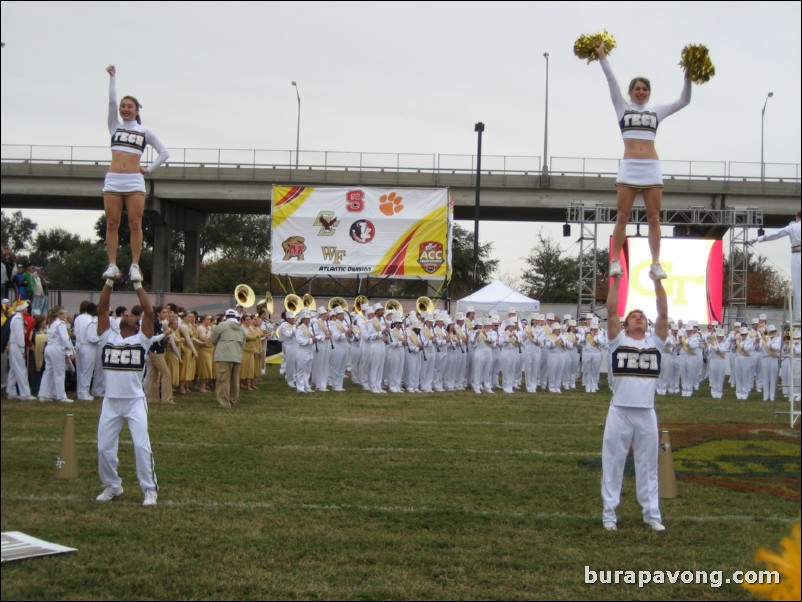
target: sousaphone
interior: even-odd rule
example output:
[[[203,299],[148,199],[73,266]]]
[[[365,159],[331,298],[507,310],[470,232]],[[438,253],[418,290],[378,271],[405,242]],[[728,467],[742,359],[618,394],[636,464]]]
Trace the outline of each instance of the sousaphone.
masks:
[[[303,308],[303,303],[302,298],[295,294],[290,294],[284,297],[284,306],[286,311],[290,311],[297,315],[299,311]]]
[[[234,291],[234,296],[237,303],[245,308],[252,307],[256,301],[256,297],[252,288],[245,284],[238,284]]]
[[[369,299],[364,295],[360,295],[355,298],[354,304],[354,311],[360,315],[364,315],[363,314],[362,308],[366,306],[370,303]]]

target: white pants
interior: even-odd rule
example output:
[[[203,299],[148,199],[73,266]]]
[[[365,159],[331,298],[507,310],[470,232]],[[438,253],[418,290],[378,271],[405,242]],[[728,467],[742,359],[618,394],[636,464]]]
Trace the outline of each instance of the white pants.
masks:
[[[604,434],[602,453],[602,474],[601,491],[603,503],[603,522],[617,522],[616,510],[620,502],[626,459],[631,445],[634,450],[637,498],[643,510],[644,522],[653,520],[662,522],[659,506],[658,487],[658,462],[659,438],[656,414],[653,409],[624,407],[611,405],[609,409]]]
[[[97,352],[97,347],[95,344],[83,343],[76,346],[77,394],[78,399],[87,399],[91,397],[90,390],[95,364],[95,360]]]
[[[122,481],[118,473],[118,452],[119,434],[125,421],[127,422],[135,453],[137,479],[142,490],[158,490],[154,463],[148,431],[148,414],[146,397],[132,399],[104,398],[98,426],[98,454],[99,476],[103,485],[117,489],[121,487]]]
[[[767,356],[761,358],[761,365],[763,392],[763,401],[774,401],[776,393],[779,370],[779,358]]]
[[[26,348],[10,343],[8,353],[8,373],[6,389],[8,397],[30,397],[31,395],[25,358]]]
[[[708,358],[709,370],[709,379],[711,391],[711,396],[714,398],[722,398],[724,383],[726,366],[729,361],[725,358],[721,358],[713,354]]]
[[[593,392],[598,391],[598,386],[601,367],[601,361],[602,355],[600,350],[591,350],[585,349],[582,355],[582,362],[583,382],[586,392]]]
[[[44,350],[45,368],[38,393],[39,399],[47,399],[66,400],[67,398],[65,387],[66,367],[66,359],[64,347],[47,344]]]

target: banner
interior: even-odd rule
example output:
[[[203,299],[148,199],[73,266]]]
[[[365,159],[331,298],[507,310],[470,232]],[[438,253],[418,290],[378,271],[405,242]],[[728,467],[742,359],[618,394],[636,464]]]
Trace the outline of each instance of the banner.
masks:
[[[663,281],[668,300],[668,313],[672,319],[694,320],[701,324],[708,324],[715,320],[721,323],[723,319],[723,245],[721,240],[681,238],[661,238],[661,262],[669,277]],[[654,285],[649,276],[651,256],[647,238],[628,237],[619,257],[624,273],[620,281],[618,315],[624,316],[633,309],[641,309],[651,321],[656,318]],[[610,243],[612,250],[612,237]]]
[[[447,189],[341,188],[329,187],[273,186],[271,260],[273,273],[292,276],[321,276],[350,277],[365,276],[443,280],[450,272],[451,257],[450,242],[453,209]]]

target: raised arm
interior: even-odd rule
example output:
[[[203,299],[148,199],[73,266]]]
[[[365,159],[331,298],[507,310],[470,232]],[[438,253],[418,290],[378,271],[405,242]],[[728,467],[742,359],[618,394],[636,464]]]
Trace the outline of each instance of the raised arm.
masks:
[[[620,276],[614,276],[608,292],[606,305],[607,309],[607,334],[609,339],[612,340],[621,332],[621,326],[618,311]]]
[[[116,69],[113,65],[109,65],[106,70],[109,75],[109,96],[108,119],[108,127],[110,135],[113,135],[119,125],[118,116],[118,108],[116,88]]]
[[[599,63],[603,71],[608,83],[611,98],[616,114],[619,119],[623,116],[628,104],[623,95],[608,60],[607,61],[603,40],[596,47],[596,52],[599,59]]]
[[[141,319],[140,332],[150,339],[153,335],[154,329],[154,319],[153,308],[146,290],[141,286],[137,286],[136,291],[139,303],[142,307],[143,311]]]
[[[661,280],[654,280],[656,299],[657,319],[655,323],[655,332],[661,340],[665,340],[669,334],[668,313],[668,305],[667,296]]]
[[[110,329],[110,321],[109,317],[110,307],[110,299],[112,288],[110,284],[105,284],[103,288],[98,302],[98,306],[97,310],[98,314],[98,320],[97,333],[99,338],[106,330]]]

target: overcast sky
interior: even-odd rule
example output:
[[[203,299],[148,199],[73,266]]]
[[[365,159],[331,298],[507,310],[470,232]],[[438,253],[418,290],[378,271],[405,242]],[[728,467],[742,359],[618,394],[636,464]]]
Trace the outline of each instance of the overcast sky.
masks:
[[[119,95],[134,94],[144,106],[142,116],[177,157],[186,148],[293,150],[296,144],[297,98],[290,81],[297,80],[302,101],[300,147],[307,150],[471,155],[476,152],[475,122],[484,121],[483,155],[543,155],[546,51],[549,55],[549,156],[619,158],[623,147],[605,81],[597,63],[587,64],[573,55],[573,41],[580,35],[605,28],[618,39],[610,61],[623,87],[636,74],[651,78],[654,103],[676,100],[683,84],[678,62],[684,45],[703,42],[709,49],[718,74],[703,86],[694,86],[691,104],[660,127],[657,148],[663,160],[743,162],[760,174],[761,110],[769,90],[774,92],[765,113],[765,162],[800,164],[800,3],[638,2],[473,3],[211,2],[2,2],[2,144],[97,146],[99,158],[108,158],[106,64],[117,65]],[[487,224],[480,227],[481,242],[491,242],[506,266],[516,266],[531,249],[521,245],[522,235],[540,226]],[[29,214],[43,229],[59,225],[91,237],[90,219],[39,212]],[[787,240],[760,248],[787,274]],[[521,267],[504,270],[517,276]]]

